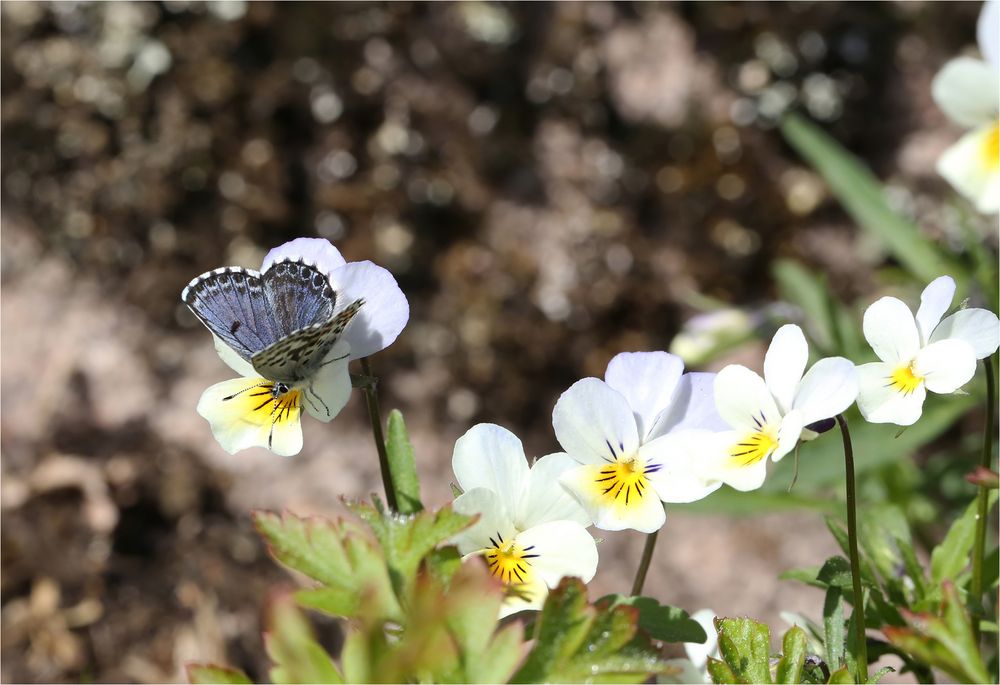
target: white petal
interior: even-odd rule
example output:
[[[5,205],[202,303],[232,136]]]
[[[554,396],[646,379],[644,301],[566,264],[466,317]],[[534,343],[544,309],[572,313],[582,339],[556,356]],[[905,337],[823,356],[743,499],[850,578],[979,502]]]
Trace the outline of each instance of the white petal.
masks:
[[[553,411],[553,427],[557,440],[566,452],[578,462],[596,464],[614,460],[618,454],[634,454],[638,447],[639,440],[635,418],[625,397],[597,378],[585,378],[578,381],[561,395]]]
[[[662,501],[670,503],[685,503],[699,500],[721,487],[721,481],[708,475],[705,457],[715,434],[705,430],[686,430],[669,434],[643,445],[638,456],[647,464],[658,464],[659,470],[646,476]]]
[[[237,373],[244,377],[257,377],[258,375],[250,362],[244,359],[216,335],[212,333],[213,340],[216,351],[225,364]]]
[[[610,361],[605,374],[605,381],[609,386],[623,395],[628,402],[636,418],[640,440],[646,437],[657,416],[668,407],[683,372],[684,364],[680,357],[664,352],[636,352],[618,354]]]
[[[755,373],[740,365],[729,365],[717,374],[714,385],[716,406],[719,413],[729,426],[738,430],[751,430],[763,425],[777,422],[781,415],[770,392],[763,379]]]
[[[949,339],[956,339],[964,341],[972,347],[977,359],[982,359],[989,356],[995,352],[1000,344],[1000,322],[996,314],[988,310],[976,308],[971,308],[958,311],[946,318],[935,328],[930,340],[934,342]]]
[[[513,539],[516,531],[502,501],[496,493],[485,488],[474,488],[466,491],[452,502],[454,511],[469,516],[480,516],[473,525],[457,534],[453,539],[461,554],[468,554],[496,546],[489,539],[497,540],[497,534],[507,540]]]
[[[500,610],[498,618],[502,619],[518,612],[530,610],[541,610],[548,595],[548,588],[540,577],[536,577],[525,584],[518,584],[518,594],[511,593],[506,596]]]
[[[263,274],[273,263],[282,259],[302,260],[314,265],[321,271],[328,275],[335,269],[343,266],[346,262],[338,250],[327,240],[319,238],[298,238],[273,249],[268,252],[264,259],[261,270]]]
[[[808,425],[818,421],[836,416],[844,411],[855,402],[858,392],[857,372],[852,361],[839,357],[821,359],[809,369],[798,386],[792,406],[801,412],[803,423]]]
[[[912,313],[905,303],[895,297],[883,297],[871,304],[865,312],[863,322],[864,335],[878,357],[885,362],[894,364],[901,361],[909,362],[920,348],[920,336]]]
[[[705,438],[705,450],[702,457],[707,474],[740,491],[750,491],[760,488],[766,479],[768,459],[762,458],[749,465],[742,465],[731,456],[737,446],[746,436],[745,431],[726,431],[713,434]]]
[[[497,494],[504,506],[508,517],[512,519],[518,508],[518,504],[528,484],[529,469],[521,441],[510,431],[497,425],[484,423],[474,426],[455,442],[452,465],[459,487],[466,491],[476,488],[486,488]]]
[[[533,571],[538,574],[548,587],[554,588],[564,576],[576,577],[588,582],[595,576],[598,562],[598,553],[595,540],[580,524],[570,521],[554,521],[535,526],[517,535],[516,542],[522,549],[533,546],[531,553],[539,556],[529,561]]]
[[[922,412],[922,407],[926,394],[926,389],[922,383],[913,391],[909,393],[900,392],[892,387],[891,378],[894,371],[894,365],[877,362],[858,366],[859,393],[857,403],[864,418],[871,423],[892,423],[905,426],[914,424]]]
[[[647,488],[645,496],[633,498],[626,505],[620,497],[610,501],[603,493],[601,486],[601,466],[588,464],[564,473],[560,478],[560,482],[574,495],[587,511],[597,528],[612,531],[616,530],[633,529],[646,533],[654,532],[662,526],[665,520],[665,514],[662,503],[654,491]]]
[[[967,57],[960,57],[951,60],[938,72],[932,83],[932,95],[939,107],[955,122],[966,127],[973,127],[994,122],[997,117],[1000,94],[996,70],[984,61]]]
[[[352,360],[367,357],[385,348],[395,340],[408,322],[409,314],[408,302],[391,273],[385,269],[369,261],[347,263],[330,273],[330,281],[337,294],[338,305],[343,306],[359,298],[364,298],[365,303],[348,327],[343,338],[350,344]]]
[[[325,361],[316,374],[303,388],[303,400],[306,411],[316,419],[326,422],[337,416],[349,400],[352,387],[348,366],[349,360],[349,346],[343,340],[338,342],[327,355]]]
[[[995,0],[986,0],[981,9],[977,24],[977,39],[980,50],[986,60],[992,67],[994,71],[1000,73],[1000,4]]]
[[[978,211],[988,214],[995,213],[1000,207],[1000,167],[997,163],[997,122],[984,125],[965,134],[942,154],[936,165],[937,172],[948,181],[957,191],[976,205]]]
[[[694,643],[684,643],[685,653],[693,664],[699,669],[704,667],[709,656],[718,657],[718,636],[714,624],[715,612],[710,609],[702,609],[690,615],[691,618],[701,625],[707,636],[706,642],[702,644]]]
[[[202,394],[197,407],[198,413],[208,421],[215,438],[223,449],[232,454],[251,447],[262,447],[282,456],[290,456],[298,453],[302,446],[302,435],[300,421],[301,408],[296,407],[280,414],[276,421],[274,413],[274,403],[266,396],[270,394],[270,382],[258,377],[228,380],[211,386]]]
[[[669,407],[656,420],[647,437],[647,441],[669,433],[691,429],[724,430],[729,427],[719,414],[715,405],[714,390],[715,373],[689,372],[681,377]]]
[[[531,467],[528,475],[527,486],[523,493],[515,517],[515,524],[518,529],[524,530],[540,524],[558,520],[574,521],[585,527],[590,526],[592,521],[587,513],[575,498],[559,484],[559,477],[567,471],[580,465],[565,453],[555,453],[540,458]]]
[[[802,377],[808,360],[808,346],[804,335],[799,327],[793,324],[788,324],[781,327],[773,337],[765,356],[764,365],[764,376],[767,386],[782,412],[786,412],[791,408],[796,386]]]
[[[771,459],[775,462],[779,461],[794,449],[799,440],[801,434],[805,425],[802,414],[799,410],[794,409],[782,418],[782,422],[778,434],[778,445],[771,455]]]
[[[932,343],[919,352],[913,364],[913,374],[923,377],[927,389],[936,393],[947,394],[953,392],[971,380],[976,371],[976,358],[973,349],[963,341],[955,339],[949,339]]]
[[[915,318],[920,335],[922,344],[926,345],[929,341],[932,333],[946,311],[950,308],[956,289],[955,281],[949,276],[941,276],[930,283],[923,291],[921,295],[921,302]]]

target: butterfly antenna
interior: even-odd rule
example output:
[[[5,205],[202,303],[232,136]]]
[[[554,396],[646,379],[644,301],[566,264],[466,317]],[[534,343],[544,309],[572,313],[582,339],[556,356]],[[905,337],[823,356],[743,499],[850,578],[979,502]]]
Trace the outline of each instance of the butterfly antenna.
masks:
[[[252,385],[229,396],[223,398],[223,401],[227,401],[233,399],[239,395],[250,390],[264,386],[268,385],[269,381],[265,381]]]

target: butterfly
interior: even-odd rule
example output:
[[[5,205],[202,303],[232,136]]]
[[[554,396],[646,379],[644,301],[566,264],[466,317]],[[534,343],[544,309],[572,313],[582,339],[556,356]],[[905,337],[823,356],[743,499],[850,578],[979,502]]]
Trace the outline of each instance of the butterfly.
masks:
[[[271,383],[271,395],[276,402],[294,387],[310,381],[321,367],[336,360],[325,359],[365,301],[359,298],[337,313],[337,294],[326,275],[304,260],[288,258],[274,263],[262,273],[239,267],[225,267],[205,273],[192,280],[181,294],[181,298],[204,325],[241,358],[250,363],[256,372]]]

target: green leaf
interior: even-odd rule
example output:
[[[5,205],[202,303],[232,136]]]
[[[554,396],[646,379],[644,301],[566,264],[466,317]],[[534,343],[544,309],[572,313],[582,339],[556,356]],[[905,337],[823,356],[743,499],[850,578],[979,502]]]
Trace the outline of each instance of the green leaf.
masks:
[[[664,642],[689,642],[701,644],[706,643],[707,637],[704,628],[685,611],[679,608],[660,604],[655,599],[648,597],[628,597],[616,594],[603,597],[595,603],[600,605],[608,601],[612,606],[621,605],[633,606],[639,610],[638,626],[652,638]]]
[[[726,662],[709,657],[706,664],[708,673],[716,685],[720,685],[737,684],[741,682]]]
[[[895,668],[888,666],[886,666],[881,668],[876,672],[869,677],[868,684],[871,685],[877,685],[881,680],[884,677],[890,673],[895,673]]]
[[[789,260],[777,260],[772,267],[772,272],[780,292],[782,299],[797,305],[808,318],[806,329],[810,337],[820,349],[827,353],[832,354],[840,351],[837,336],[837,330],[830,299],[828,285],[824,277],[808,270],[796,262]]]
[[[741,683],[762,683],[767,684],[772,683],[769,664],[770,652],[770,632],[768,626],[747,618],[715,618],[715,625],[718,632],[720,654]]]
[[[363,604],[367,610],[393,620],[399,620],[402,611],[391,589],[388,572],[382,553],[369,531],[357,522],[348,520],[329,521],[317,518],[303,519],[289,513],[280,516],[266,512],[254,512],[253,521],[267,543],[270,553],[278,562],[319,582],[324,587],[301,592],[296,596],[305,605],[340,617],[356,617]]]
[[[396,497],[397,506],[400,513],[409,515],[423,510],[420,494],[420,486],[415,464],[414,453],[402,415],[399,410],[392,410],[387,418],[386,446],[392,484]]]
[[[852,685],[856,682],[847,667],[843,667],[831,673],[830,678],[828,681],[831,685],[837,684],[844,685]]]
[[[268,631],[265,635],[266,650],[274,665],[270,671],[270,678],[275,685],[282,685],[298,683],[344,683],[343,678],[335,667],[329,654],[316,642],[311,626],[305,617],[296,607],[290,596],[279,596],[272,604]]]
[[[436,548],[470,525],[476,519],[455,512],[449,504],[435,512],[424,511],[408,516],[389,514],[381,508],[358,502],[348,504],[352,511],[370,525],[382,547],[392,583],[398,597],[405,601],[411,597],[417,571],[422,561]]]
[[[975,528],[978,510],[978,500],[973,500],[962,515],[954,521],[944,539],[931,553],[931,575],[932,583],[937,586],[947,580],[957,581],[962,571],[970,565],[975,533]],[[987,506],[992,509],[997,500],[997,493],[991,491]]]
[[[853,582],[851,569],[849,560],[839,556],[835,556],[828,559],[821,568],[816,576],[817,581],[821,583],[826,587],[835,587],[843,589],[853,589]]]
[[[195,685],[247,685],[252,684],[252,680],[240,670],[231,668],[208,664],[191,663],[185,666],[189,682]]]
[[[830,587],[826,593],[823,612],[823,621],[825,637],[824,641],[827,664],[832,668],[837,669],[845,663],[845,624],[841,589],[837,587]]]
[[[786,139],[806,161],[824,177],[833,193],[856,222],[867,232],[880,241],[907,270],[920,281],[926,283],[943,274],[954,274],[959,284],[959,290],[964,292],[964,271],[938,247],[921,233],[918,228],[892,210],[887,202],[883,187],[867,167],[849,153],[836,141],[803,117],[792,114],[782,122],[781,130]]]
[[[804,630],[798,626],[794,626],[785,633],[783,640],[783,651],[782,656],[777,665],[775,682],[784,684],[798,685],[801,681],[807,648],[807,636]]]
[[[556,589],[550,592],[537,620],[535,645],[511,681],[515,683],[542,682],[642,682],[651,675],[675,672],[675,668],[662,661],[650,643],[636,637],[639,609],[625,605],[614,605],[609,601],[591,607],[587,602],[585,585],[578,579],[564,578]]]

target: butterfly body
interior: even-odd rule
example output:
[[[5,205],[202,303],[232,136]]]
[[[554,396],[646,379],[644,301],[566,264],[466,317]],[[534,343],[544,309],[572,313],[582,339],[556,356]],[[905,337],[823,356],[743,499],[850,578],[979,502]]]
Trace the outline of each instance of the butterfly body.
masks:
[[[207,328],[266,379],[282,384],[297,385],[311,378],[325,362],[326,357],[364,302],[358,299],[336,313],[337,295],[325,274],[304,260],[286,259],[274,263],[262,273],[238,267],[225,267],[208,272],[192,280],[182,293],[182,299]]]

